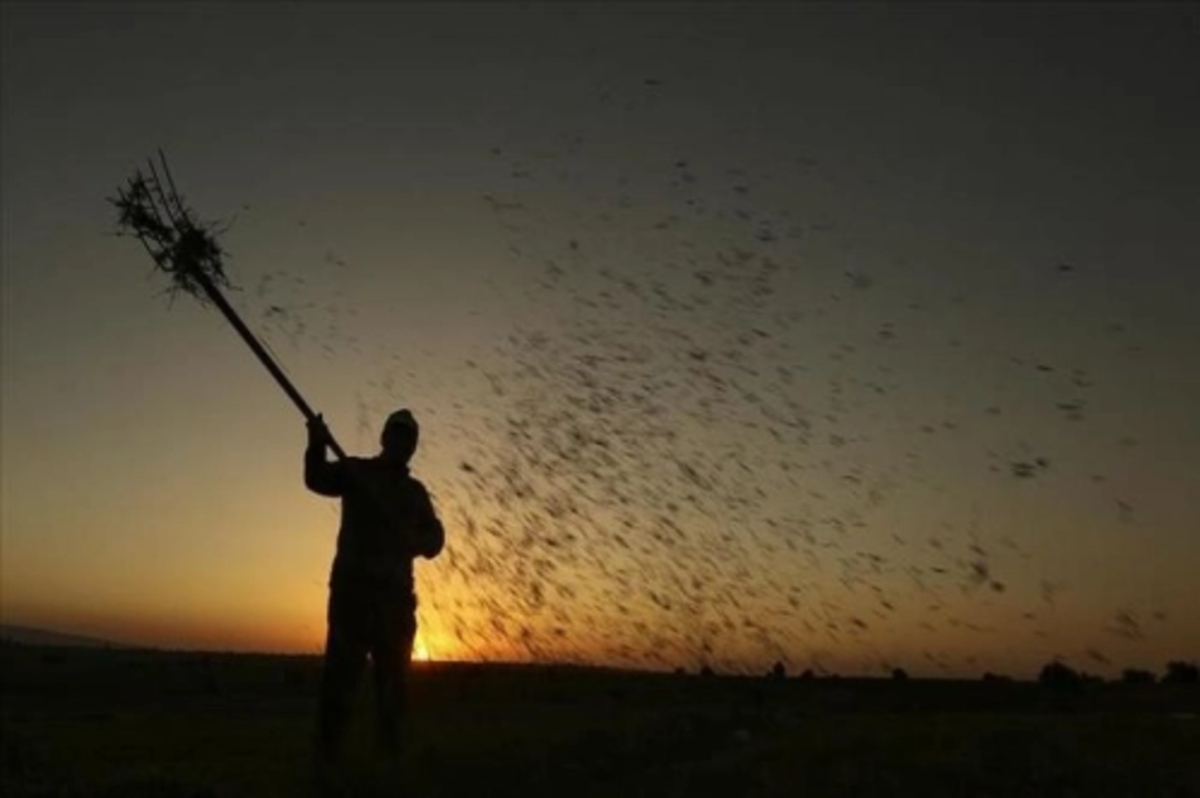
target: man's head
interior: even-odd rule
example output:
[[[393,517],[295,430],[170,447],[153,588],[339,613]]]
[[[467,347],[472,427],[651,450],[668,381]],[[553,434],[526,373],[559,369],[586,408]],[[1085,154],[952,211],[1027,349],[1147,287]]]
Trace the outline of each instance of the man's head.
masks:
[[[407,463],[416,450],[419,436],[419,429],[416,419],[408,409],[402,409],[393,413],[387,418],[380,436],[380,440],[383,456],[387,459],[400,462]]]

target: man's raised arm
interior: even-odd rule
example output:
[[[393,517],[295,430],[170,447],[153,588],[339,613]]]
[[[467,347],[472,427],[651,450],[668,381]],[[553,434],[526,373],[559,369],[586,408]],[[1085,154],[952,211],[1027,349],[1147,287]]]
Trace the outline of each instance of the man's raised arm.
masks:
[[[321,415],[317,415],[307,423],[308,441],[304,458],[304,476],[306,488],[314,492],[331,498],[342,497],[344,490],[344,465],[340,462],[329,462],[326,458],[326,449],[331,437]]]

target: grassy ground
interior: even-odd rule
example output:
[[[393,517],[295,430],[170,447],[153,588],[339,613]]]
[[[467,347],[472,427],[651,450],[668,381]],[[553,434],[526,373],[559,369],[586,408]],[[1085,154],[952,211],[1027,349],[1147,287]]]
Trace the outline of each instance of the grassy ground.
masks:
[[[1093,686],[1078,694],[1051,693],[1029,684],[820,680],[812,682],[622,674],[570,669],[435,665],[415,673],[409,745],[400,761],[372,762],[366,724],[357,730],[344,774],[348,794],[439,796],[701,796],[781,795],[798,796],[1200,796],[1200,691],[1186,686]],[[0,792],[6,796],[297,796],[314,794],[309,752],[318,664],[313,659],[40,649],[4,645],[0,650],[3,692]]]

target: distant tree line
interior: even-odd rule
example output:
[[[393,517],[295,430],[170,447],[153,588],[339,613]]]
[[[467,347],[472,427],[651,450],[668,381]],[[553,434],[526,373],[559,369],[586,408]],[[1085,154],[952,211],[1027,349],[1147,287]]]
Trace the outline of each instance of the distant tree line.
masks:
[[[1131,668],[1124,670],[1119,681],[1126,684],[1200,684],[1200,669],[1195,662],[1172,661],[1167,664],[1161,679],[1149,670]],[[1073,668],[1057,660],[1043,666],[1037,681],[1044,686],[1057,689],[1076,689],[1088,683],[1103,682],[1101,678]]]
[[[1177,660],[1168,662],[1161,677],[1148,670],[1132,668],[1124,670],[1119,678],[1112,681],[1128,684],[1200,684],[1200,667],[1194,662]],[[1043,686],[1059,689],[1076,689],[1088,684],[1105,683],[1105,678],[1073,668],[1060,660],[1054,660],[1041,668],[1037,681]],[[783,662],[777,661],[763,676],[770,681],[781,681],[788,678],[786,667]],[[992,683],[1012,683],[1014,678],[988,671],[983,674],[982,681]],[[909,675],[903,667],[894,667],[890,673],[891,680],[901,682],[909,680]],[[819,678],[810,667],[795,677],[802,681],[810,681]],[[710,665],[703,665],[698,672],[701,677],[714,678],[717,674]],[[680,667],[674,671],[677,676],[687,676],[687,669]],[[837,679],[838,674],[829,673],[820,678]]]

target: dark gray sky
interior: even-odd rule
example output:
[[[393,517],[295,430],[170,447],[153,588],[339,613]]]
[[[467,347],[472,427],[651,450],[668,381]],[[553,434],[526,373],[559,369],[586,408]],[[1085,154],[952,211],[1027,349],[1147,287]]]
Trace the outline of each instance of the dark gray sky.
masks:
[[[424,645],[436,656],[523,656],[759,668],[766,662],[870,671],[885,662],[952,672],[1033,667],[1056,654],[1100,670],[1200,653],[1194,562],[1200,561],[1200,383],[1196,217],[1200,217],[1200,22],[1191,5],[559,4],[555,5],[7,3],[3,8],[2,146],[3,364],[3,610],[5,619],[177,645],[297,649],[317,646],[334,516],[297,484],[301,421],[217,316],[183,302],[169,308],[145,254],[114,231],[108,196],[160,146],[200,215],[224,221],[236,302],[350,449],[370,451],[378,423],[396,404],[412,405],[425,424],[426,444],[416,463],[452,528],[448,555],[422,568]]]

